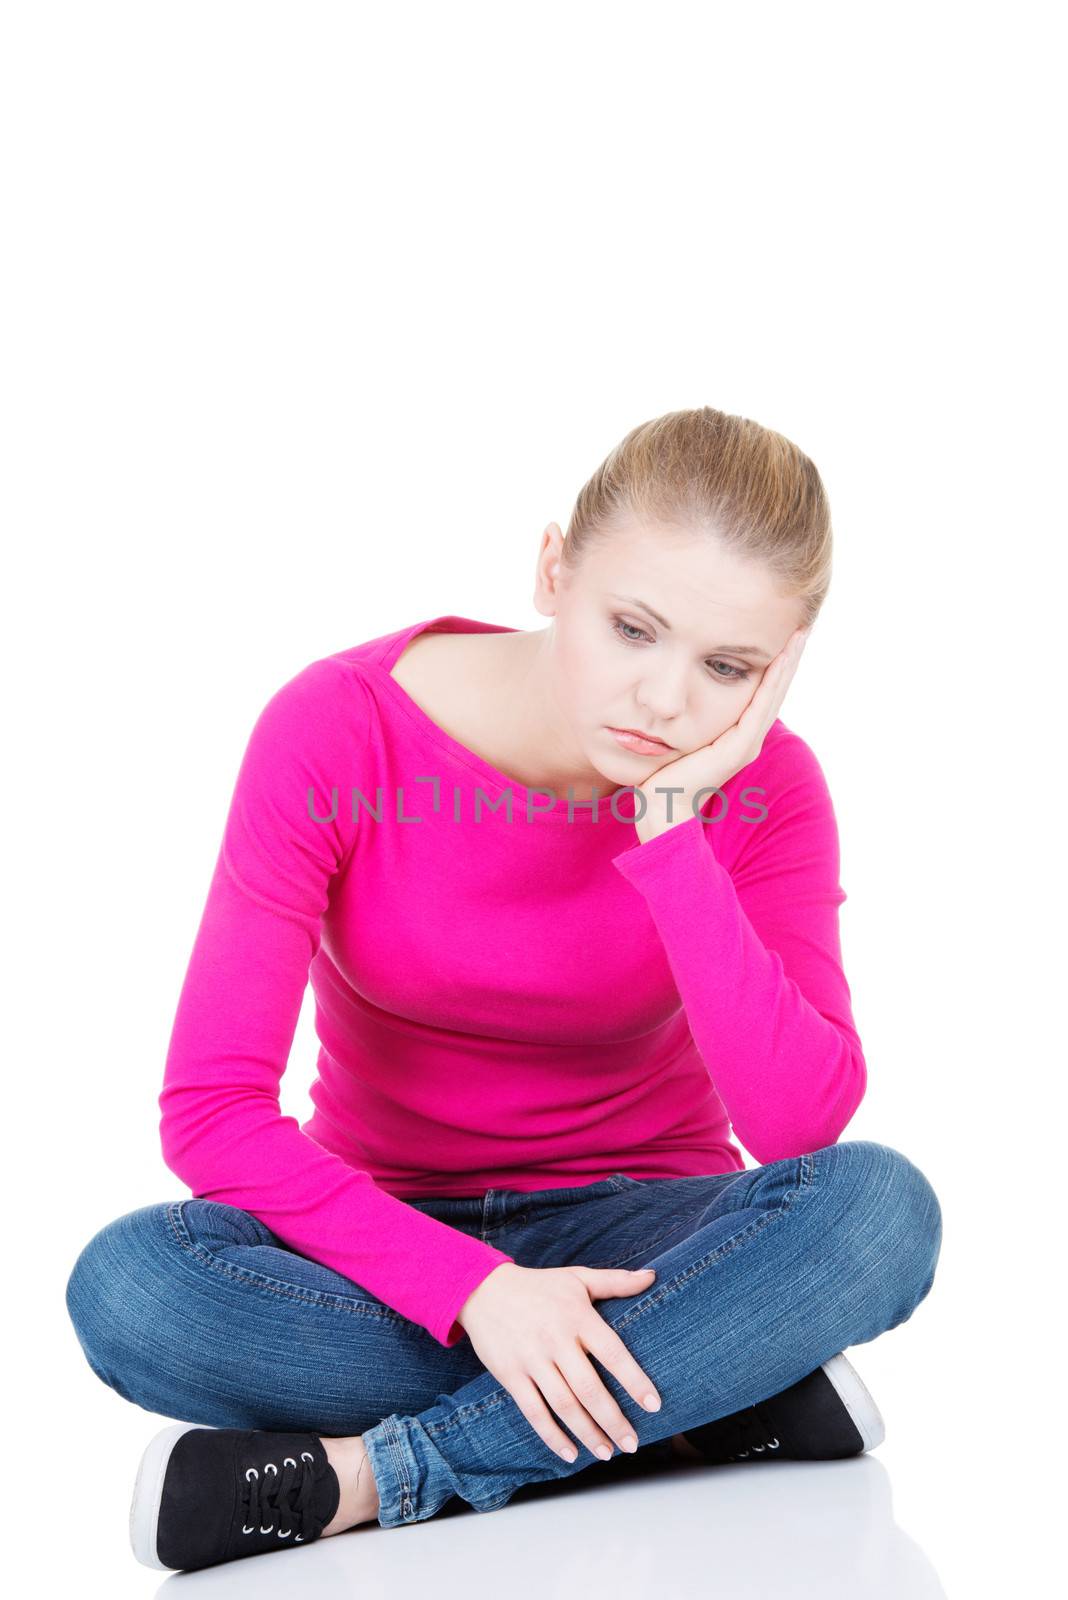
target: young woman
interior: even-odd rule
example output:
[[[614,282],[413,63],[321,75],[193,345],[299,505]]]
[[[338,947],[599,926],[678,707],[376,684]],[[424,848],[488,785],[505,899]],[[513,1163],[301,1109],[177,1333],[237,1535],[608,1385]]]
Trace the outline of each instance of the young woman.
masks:
[[[841,962],[839,852],[833,807],[817,757],[777,716],[830,582],[831,530],[825,491],[813,463],[790,441],[748,420],[705,408],[672,413],[633,429],[580,491],[566,536],[551,522],[538,549],[533,602],[550,625],[532,632],[453,615],[439,616],[311,662],[270,699],[251,731],[177,1011],[160,1098],[163,1158],[195,1198],[149,1205],[107,1224],[81,1251],[66,1286],[69,1313],[92,1371],[129,1401],[176,1419],[146,1447],[130,1508],[134,1553],[150,1567],[193,1569],[334,1534],[371,1520],[387,1528],[432,1517],[453,1496],[482,1512],[502,1506],[523,1486],[587,1470],[616,1446],[712,1461],[839,1458],[877,1446],[883,1421],[843,1351],[905,1321],[930,1290],[941,1245],[940,1205],[925,1175],[892,1147],[840,1137],[863,1096],[867,1074]],[[308,1122],[280,1115],[279,1090],[309,974],[320,1048]]]

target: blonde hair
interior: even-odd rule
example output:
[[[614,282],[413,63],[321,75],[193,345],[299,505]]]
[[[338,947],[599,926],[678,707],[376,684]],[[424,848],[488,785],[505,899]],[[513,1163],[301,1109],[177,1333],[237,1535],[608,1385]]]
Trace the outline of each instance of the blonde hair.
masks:
[[[832,537],[829,506],[823,483],[812,461],[789,439],[748,419],[705,407],[671,412],[634,427],[610,453],[579,492],[563,543],[562,562],[575,571],[589,546],[610,535],[618,520],[633,518],[685,532],[703,531],[720,539],[729,552],[768,567],[786,595],[802,600],[804,626],[812,625],[831,585]]]

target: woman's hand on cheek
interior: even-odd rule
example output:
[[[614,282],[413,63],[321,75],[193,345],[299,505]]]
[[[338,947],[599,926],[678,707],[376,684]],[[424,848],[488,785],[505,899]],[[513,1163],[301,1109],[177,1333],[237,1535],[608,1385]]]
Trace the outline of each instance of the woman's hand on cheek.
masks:
[[[777,656],[768,664],[753,695],[738,721],[707,745],[660,766],[637,790],[646,800],[644,816],[634,818],[636,831],[642,844],[694,816],[708,800],[712,791],[720,787],[759,755],[765,735],[776,718],[806,642],[809,630],[797,629]],[[657,789],[682,789],[683,793],[657,793]]]

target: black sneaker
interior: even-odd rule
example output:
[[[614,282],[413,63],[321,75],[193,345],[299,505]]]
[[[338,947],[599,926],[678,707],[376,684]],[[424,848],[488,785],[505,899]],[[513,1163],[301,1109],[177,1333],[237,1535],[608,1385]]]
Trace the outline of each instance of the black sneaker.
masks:
[[[797,1460],[843,1459],[875,1449],[885,1437],[884,1422],[868,1390],[843,1353],[836,1356],[783,1391],[752,1406],[684,1433],[684,1437],[711,1463],[786,1458]]]
[[[156,1435],[145,1450],[137,1474],[129,1516],[130,1538],[135,1557],[144,1565],[164,1570],[192,1570],[317,1540],[338,1510],[341,1486],[317,1434],[201,1427],[179,1422]]]

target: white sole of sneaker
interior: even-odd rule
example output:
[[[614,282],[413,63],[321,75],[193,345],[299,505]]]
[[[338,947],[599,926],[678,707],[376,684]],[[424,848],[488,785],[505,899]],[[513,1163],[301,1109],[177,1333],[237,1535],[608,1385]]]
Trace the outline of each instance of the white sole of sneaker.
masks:
[[[885,1439],[885,1426],[881,1415],[872,1397],[856,1371],[843,1354],[838,1354],[822,1365],[823,1369],[832,1383],[862,1438],[864,1452],[877,1448]]]
[[[129,1529],[131,1546],[138,1561],[147,1566],[169,1572],[175,1570],[159,1560],[155,1550],[164,1478],[170,1456],[178,1439],[197,1424],[178,1423],[158,1433],[150,1442],[143,1454],[137,1472],[129,1514]]]

